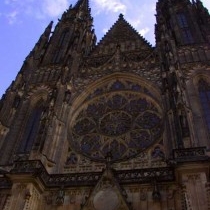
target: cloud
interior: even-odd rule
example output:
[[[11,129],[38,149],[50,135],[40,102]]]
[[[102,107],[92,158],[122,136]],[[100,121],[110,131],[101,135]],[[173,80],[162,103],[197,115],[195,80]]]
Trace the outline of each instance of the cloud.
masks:
[[[7,7],[11,10],[15,10],[15,12],[13,12],[13,11],[6,15],[10,24],[11,24],[18,20],[18,18],[23,18],[23,15],[34,17],[38,19],[51,18],[56,18],[60,15],[68,8],[69,4],[69,0],[23,0],[5,0],[4,2]]]
[[[204,6],[210,9],[210,1],[208,0],[204,0],[202,1]]]
[[[8,20],[9,24],[13,24],[17,21],[17,17],[18,13],[17,11],[13,11],[13,12],[7,14],[6,16]]]
[[[44,0],[42,4],[42,9],[45,14],[51,17],[56,17],[63,13],[64,12],[67,7],[68,9],[69,4],[67,0],[53,0],[55,1],[49,0]]]
[[[141,24],[142,23],[141,19],[132,20],[128,19],[128,21],[134,28],[138,28]]]
[[[122,3],[121,0],[94,0],[93,2],[95,7],[96,7],[95,11],[96,10],[98,14],[102,12],[108,12],[121,13],[125,14],[127,9],[126,4]]]
[[[18,1],[19,0],[5,0],[5,2],[4,0],[5,4],[11,4]]]
[[[144,36],[151,30],[147,27],[142,29],[138,32],[142,35],[143,36]]]
[[[105,34],[109,31],[107,30],[109,29],[105,28],[101,31]]]

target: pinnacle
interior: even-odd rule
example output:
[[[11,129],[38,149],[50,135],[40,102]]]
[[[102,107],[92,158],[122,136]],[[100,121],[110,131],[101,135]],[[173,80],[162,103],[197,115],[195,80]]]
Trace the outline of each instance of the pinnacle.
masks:
[[[76,8],[80,8],[87,9],[89,8],[89,0],[78,0],[78,1],[75,5],[74,7]]]
[[[53,25],[53,21],[52,20],[46,28],[45,31],[50,30],[51,31]]]
[[[52,28],[53,24],[53,21],[51,21],[45,29],[44,33],[42,34],[39,41],[37,42],[39,42],[44,39],[47,38],[48,39],[51,33]]]
[[[124,19],[124,15],[122,13],[119,15],[119,19]]]
[[[76,5],[72,6],[72,3],[69,7],[63,14],[61,20],[70,20],[70,19],[75,17],[76,16],[77,16],[79,20],[80,19],[84,17],[84,16],[88,16],[90,19],[91,15],[91,10],[89,6],[89,0],[79,0],[74,4]]]

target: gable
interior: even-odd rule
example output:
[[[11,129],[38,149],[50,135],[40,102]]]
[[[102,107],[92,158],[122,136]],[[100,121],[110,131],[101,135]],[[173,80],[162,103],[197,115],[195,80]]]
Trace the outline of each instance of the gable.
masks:
[[[117,47],[115,46],[120,46],[121,50],[124,51],[130,51],[139,49],[150,50],[152,49],[152,46],[134,29],[124,18],[122,14],[121,14],[116,22],[110,29],[98,44],[93,52],[94,56],[96,54],[100,54],[101,52],[105,53],[109,53]]]

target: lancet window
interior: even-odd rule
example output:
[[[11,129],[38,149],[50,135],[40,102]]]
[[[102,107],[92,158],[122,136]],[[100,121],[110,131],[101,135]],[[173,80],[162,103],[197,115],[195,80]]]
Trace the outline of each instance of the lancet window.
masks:
[[[206,80],[201,79],[199,82],[199,95],[203,111],[204,116],[206,121],[209,132],[210,132],[210,84],[205,81]]]
[[[19,148],[19,152],[22,153],[30,152],[32,148],[34,142],[39,129],[40,122],[42,111],[43,110],[42,107],[36,107],[32,112],[27,122],[25,130],[20,147]]]
[[[69,32],[70,31],[66,30],[64,31],[63,31],[59,39],[56,51],[55,52],[53,59],[53,63],[57,63],[60,61],[62,54],[63,49],[64,51],[64,47],[66,43],[68,36]]]
[[[178,23],[181,30],[183,40],[184,44],[189,44],[194,42],[193,38],[188,22],[186,17],[185,14],[181,13],[178,13],[177,16]]]

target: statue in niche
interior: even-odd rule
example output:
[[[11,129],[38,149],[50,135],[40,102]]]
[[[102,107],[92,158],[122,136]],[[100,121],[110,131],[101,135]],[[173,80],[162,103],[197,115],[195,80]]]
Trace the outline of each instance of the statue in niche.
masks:
[[[69,103],[71,99],[72,93],[74,90],[74,76],[72,76],[69,82],[69,83],[66,84],[66,89],[64,97],[64,102]]]
[[[142,201],[146,201],[147,199],[147,191],[148,190],[144,189],[140,191],[140,200]]]
[[[77,164],[78,160],[78,158],[76,154],[75,153],[71,153],[67,159],[66,164],[69,165],[73,165]]]
[[[184,137],[188,137],[189,135],[189,129],[188,122],[187,118],[186,113],[183,107],[179,107],[178,110],[179,121],[182,133],[183,138]]]
[[[57,97],[57,92],[58,92],[57,88],[54,88],[50,93],[49,95],[50,105],[52,108],[54,106],[56,97]]]
[[[164,153],[161,149],[160,146],[156,146],[152,152],[151,154],[152,158],[157,159],[157,158],[164,159],[165,158],[165,154]]]
[[[173,189],[169,189],[167,192],[167,198],[169,199],[173,199],[174,197],[175,191]]]
[[[46,196],[45,195],[45,200],[47,205],[51,205],[53,202],[53,196],[54,196],[52,192],[51,193]]]
[[[72,195],[74,194],[70,195],[70,204],[75,204],[76,202],[76,195]]]
[[[92,29],[93,23],[93,18],[89,18],[91,19],[88,19],[87,26],[85,31],[86,35],[85,40],[86,47],[85,54],[88,55],[91,50],[92,50],[95,45],[97,40],[95,35],[95,31],[96,30]]]
[[[69,103],[71,98],[71,91],[69,90],[67,90],[65,91],[64,102]]]
[[[58,192],[57,195],[56,200],[56,204],[59,205],[63,205],[64,203],[65,193],[63,185]]]
[[[16,95],[13,102],[13,108],[17,109],[20,103],[20,99],[21,100],[19,95]]]
[[[155,179],[153,186],[153,188],[152,197],[154,201],[160,201],[161,200],[161,196],[160,192],[158,188],[157,182]]]

